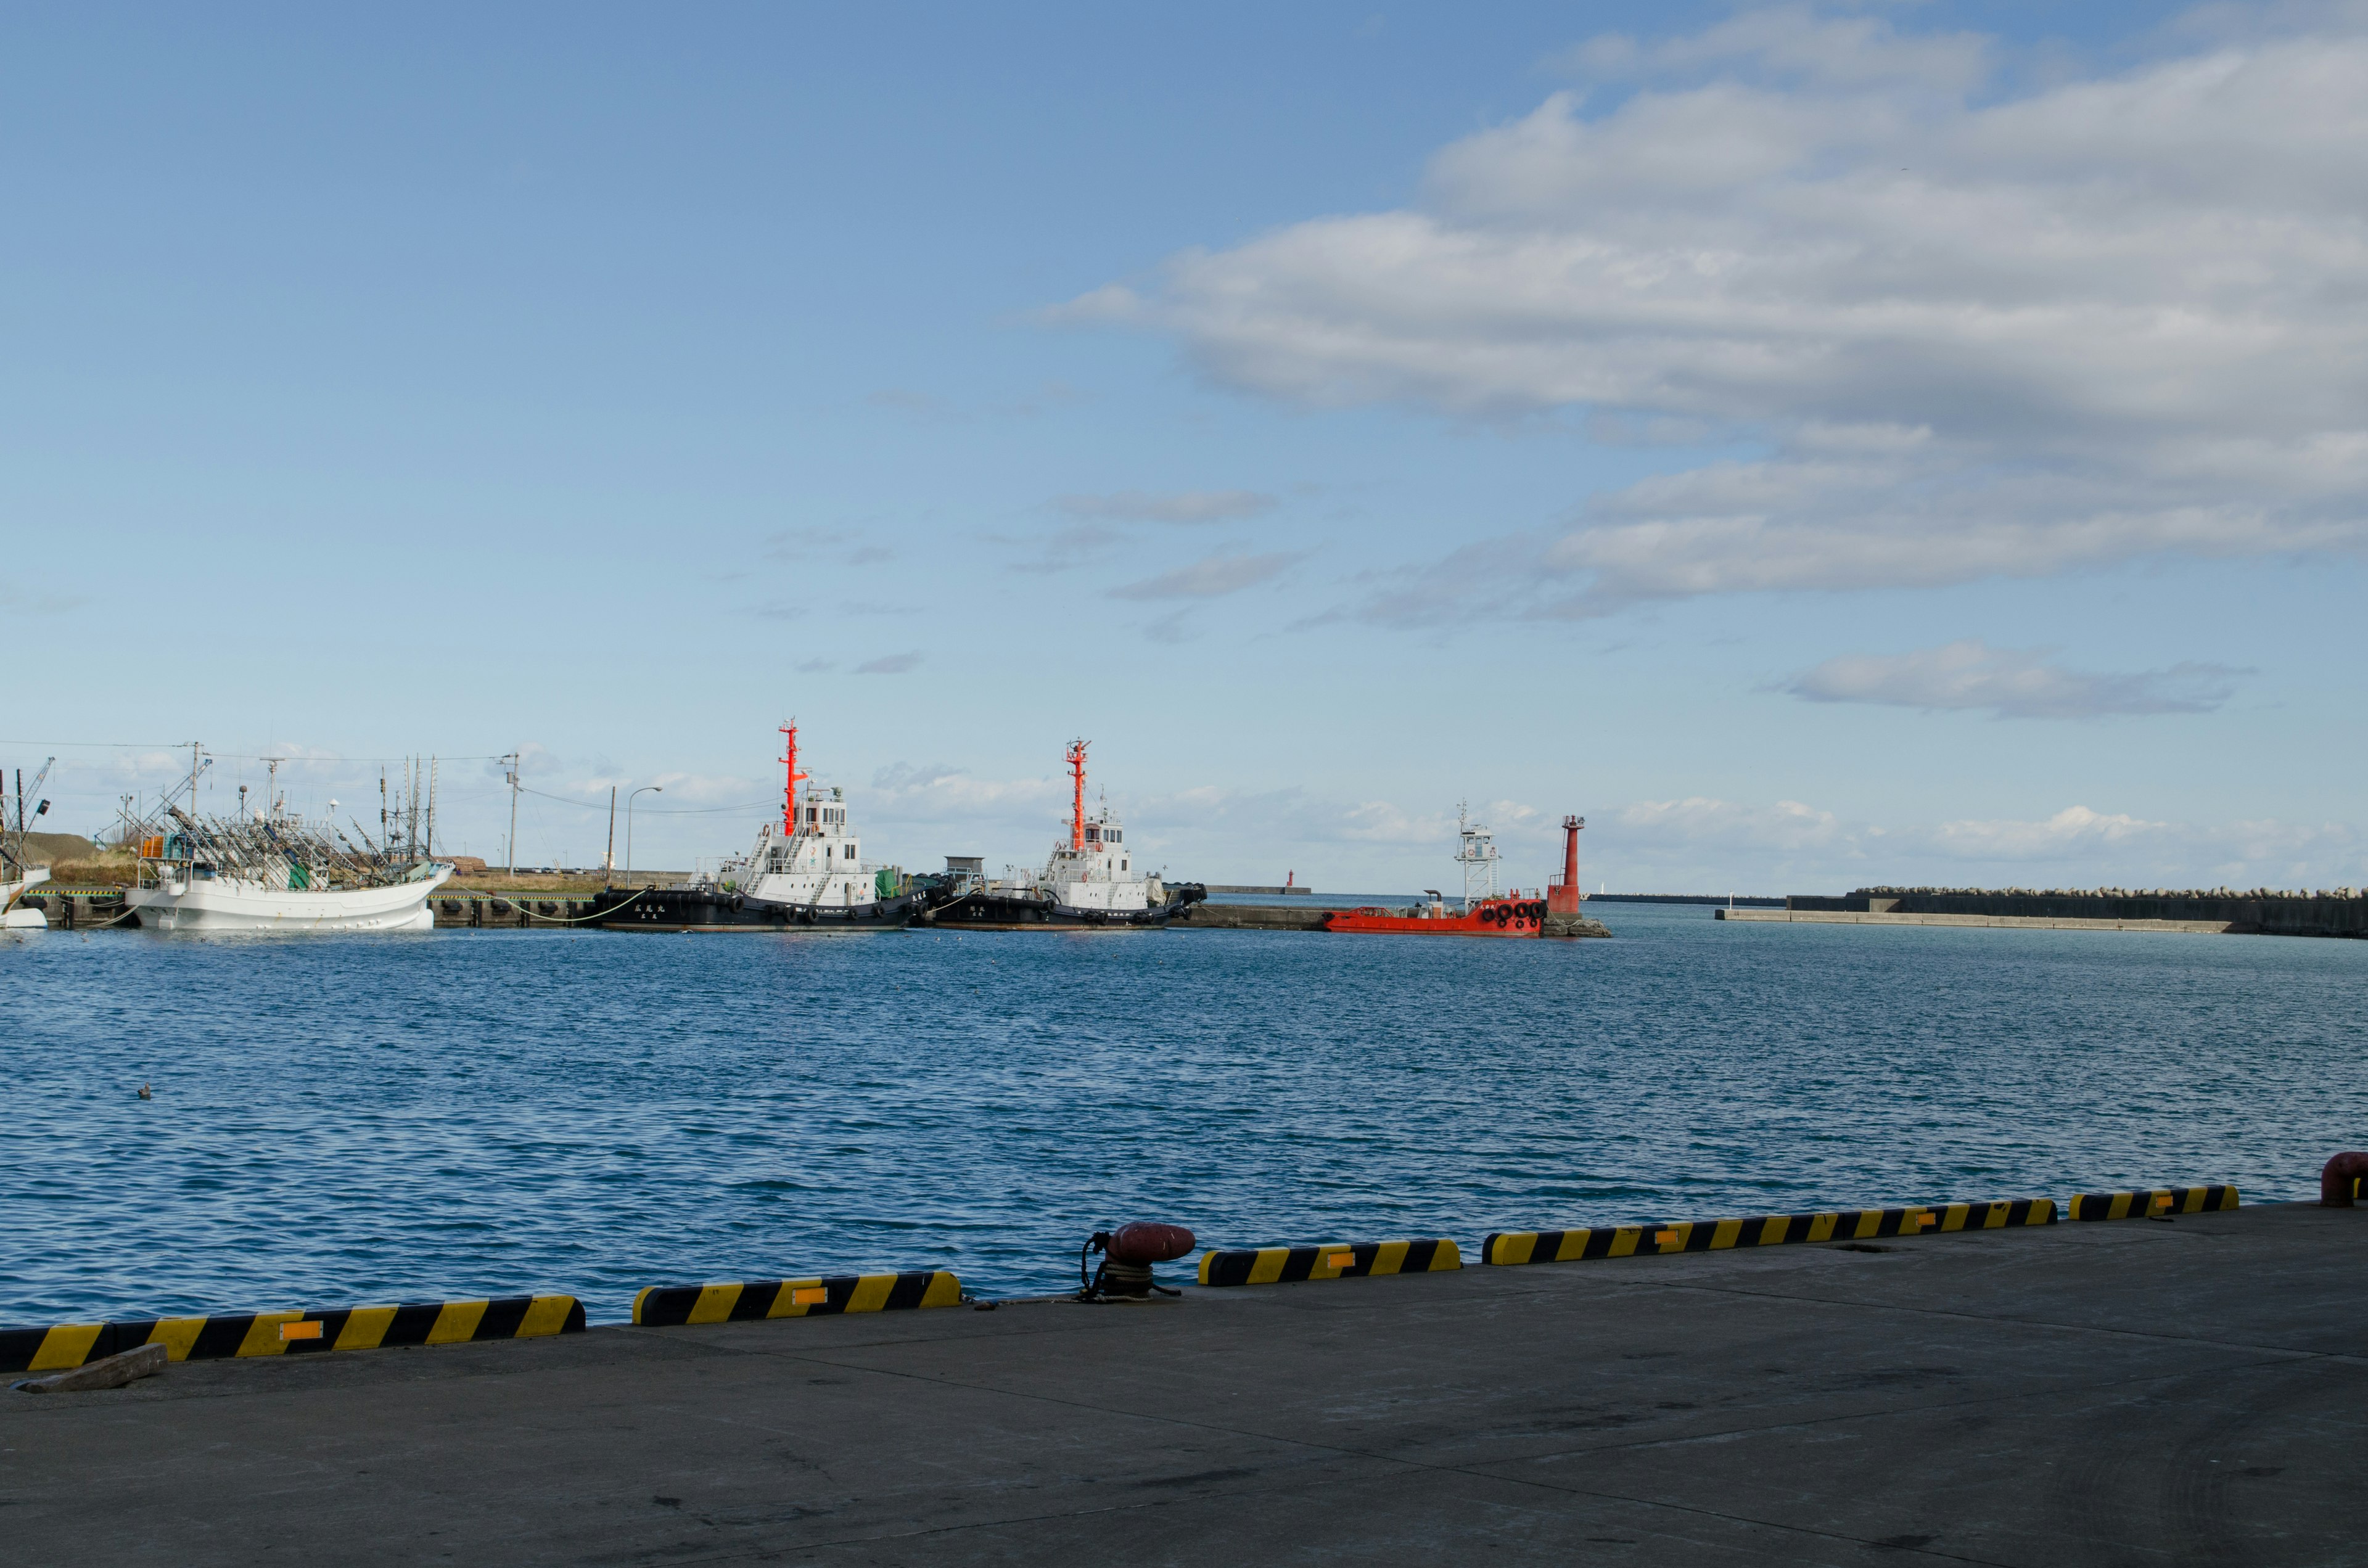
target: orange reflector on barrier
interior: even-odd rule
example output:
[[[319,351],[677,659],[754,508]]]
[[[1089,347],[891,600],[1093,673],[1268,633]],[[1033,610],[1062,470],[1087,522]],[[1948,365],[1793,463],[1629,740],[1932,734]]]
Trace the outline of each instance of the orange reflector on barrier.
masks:
[[[319,1320],[283,1323],[279,1326],[279,1336],[282,1342],[300,1340],[316,1340],[323,1337],[323,1324]]]
[[[827,1289],[821,1287],[794,1288],[791,1294],[791,1305],[816,1305],[825,1303],[828,1298]]]
[[[1355,1261],[1354,1254],[1349,1252],[1338,1252],[1327,1256],[1327,1266],[1334,1268],[1343,1268],[1352,1267]]]
[[[1675,1244],[1679,1239],[1679,1233],[1674,1230],[1662,1230],[1656,1233],[1655,1241],[1656,1245],[1666,1245]]]

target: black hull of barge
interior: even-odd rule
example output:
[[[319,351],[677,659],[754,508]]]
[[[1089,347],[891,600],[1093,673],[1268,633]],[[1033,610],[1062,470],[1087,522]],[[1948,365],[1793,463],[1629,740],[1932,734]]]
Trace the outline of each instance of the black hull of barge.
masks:
[[[742,932],[746,931],[851,931],[900,929],[911,923],[925,904],[920,894],[909,893],[855,906],[803,905],[765,901],[716,889],[602,889],[584,924],[609,930]]]

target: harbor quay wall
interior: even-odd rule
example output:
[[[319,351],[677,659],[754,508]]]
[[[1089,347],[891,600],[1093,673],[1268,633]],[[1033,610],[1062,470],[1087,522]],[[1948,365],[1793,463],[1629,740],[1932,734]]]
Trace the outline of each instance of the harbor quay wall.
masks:
[[[492,893],[438,893],[428,901],[436,928],[549,928],[579,924],[591,915],[595,902],[588,897],[530,892]],[[1201,903],[1189,906],[1170,922],[1176,927],[1321,931],[1328,908]],[[114,891],[74,892],[26,896],[20,903],[41,909],[54,928],[84,930],[131,926],[121,892]],[[1585,916],[1549,915],[1543,933],[1549,937],[1609,937],[1610,930]]]
[[[1289,930],[1323,930],[1329,907],[1292,907],[1207,902],[1188,906],[1170,920],[1170,927]]]
[[[1661,1566],[1945,1560],[2039,1568],[2075,1561],[2316,1564],[2356,1560],[2368,1519],[2354,1458],[2368,1426],[2368,1373],[2356,1285],[2368,1254],[2368,1210],[2282,1204],[2146,1220],[2051,1225],[1203,1290],[1133,1306],[1003,1301],[995,1310],[744,1318],[394,1350],[185,1361],[118,1390],[0,1396],[0,1445],[11,1452],[9,1536],[21,1561],[195,1568],[252,1562],[259,1540],[295,1559],[544,1563],[767,1558],[922,1564],[1121,1556],[1150,1565],[1327,1559],[1371,1563],[1612,1562]]]
[[[1331,909],[1324,907],[1305,908],[1205,903],[1190,905],[1170,921],[1170,928],[1283,930],[1323,931]],[[1608,937],[1612,934],[1605,926],[1586,916],[1549,913],[1544,921],[1541,935],[1549,937]]]
[[[2027,920],[2090,921],[2128,925],[2139,922],[2217,924],[2228,933],[2368,938],[2368,897],[2044,892],[1902,892],[1896,894],[1794,895],[1784,900],[1787,911],[1834,914],[1977,916]]]

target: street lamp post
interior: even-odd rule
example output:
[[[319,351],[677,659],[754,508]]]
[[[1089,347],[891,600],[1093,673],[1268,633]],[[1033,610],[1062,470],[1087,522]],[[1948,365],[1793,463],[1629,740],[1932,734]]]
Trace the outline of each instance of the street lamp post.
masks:
[[[639,788],[629,794],[627,801],[628,829],[628,849],[625,871],[625,885],[630,888],[632,884],[632,810],[634,798],[643,792],[662,792],[662,787],[653,785]]]

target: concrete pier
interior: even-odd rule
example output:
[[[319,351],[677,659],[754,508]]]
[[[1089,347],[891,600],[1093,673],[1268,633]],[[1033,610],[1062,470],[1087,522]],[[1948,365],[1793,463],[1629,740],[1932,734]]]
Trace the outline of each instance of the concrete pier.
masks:
[[[1879,926],[2158,932],[2194,934],[2227,934],[2232,927],[2229,921],[2025,916],[1958,914],[1739,908],[1714,910],[1714,919],[1745,922]]]
[[[2225,1213],[1893,1240],[1865,1250],[1819,1245],[1219,1290],[1140,1308],[1036,1305],[590,1334],[513,1344],[186,1364],[118,1392],[0,1396],[0,1512],[12,1562],[196,1565],[261,1562],[676,1562],[1571,1563],[2338,1563],[2368,1561],[2368,1499],[2356,1461],[2368,1430],[2368,1211],[2275,1205]]]

